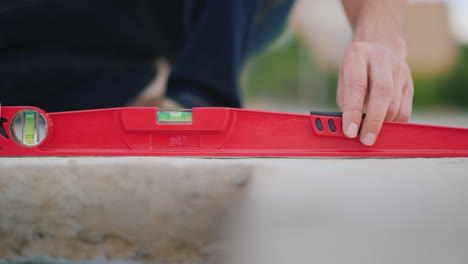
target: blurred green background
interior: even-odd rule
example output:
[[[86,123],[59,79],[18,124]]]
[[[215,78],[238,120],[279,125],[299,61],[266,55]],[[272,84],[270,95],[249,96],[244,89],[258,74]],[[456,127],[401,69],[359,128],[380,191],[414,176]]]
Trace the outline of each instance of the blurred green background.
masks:
[[[326,96],[321,95],[320,99],[326,99],[322,103],[331,107],[335,104],[335,100],[338,75],[337,71],[328,72],[320,70],[318,66],[314,61],[314,54],[308,51],[297,37],[293,36],[291,41],[278,47],[272,47],[265,50],[253,59],[248,66],[242,80],[243,91],[247,101],[265,100],[290,102],[296,100],[304,104],[304,98],[300,98],[301,94],[300,90],[303,85],[307,85],[301,89],[311,89],[310,94],[319,93],[316,89],[323,89],[324,82]],[[435,76],[413,73],[415,89],[414,105],[415,109],[434,108],[468,108],[468,45],[460,45],[457,59],[452,71],[439,76]],[[322,104],[314,98],[308,98],[311,104]]]
[[[346,47],[351,38],[351,33],[345,17],[338,2],[317,1],[315,9],[300,5],[312,4],[305,2],[298,5],[293,13],[289,28],[270,46],[251,60],[242,75],[241,84],[246,101],[246,107],[267,110],[280,109],[293,112],[300,112],[306,109],[317,109],[338,110],[335,100],[339,63]],[[429,112],[456,112],[460,117],[468,116],[468,28],[463,32],[454,33],[454,29],[468,27],[468,4],[461,20],[456,20],[456,14],[451,10],[462,11],[459,6],[452,6],[448,3],[426,4],[411,5],[408,24],[409,63],[412,70],[415,87],[414,110],[419,113]],[[329,24],[325,21],[318,26],[310,18],[315,16],[303,10],[316,10],[332,18]],[[462,34],[466,34],[466,41],[460,41]],[[460,21],[465,21],[467,25],[463,25]],[[461,122],[468,123],[468,118]]]

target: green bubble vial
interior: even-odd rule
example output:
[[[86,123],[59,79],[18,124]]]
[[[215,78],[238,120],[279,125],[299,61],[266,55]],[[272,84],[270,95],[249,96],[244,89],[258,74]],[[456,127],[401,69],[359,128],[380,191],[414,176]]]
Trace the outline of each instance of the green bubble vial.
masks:
[[[20,111],[13,117],[10,130],[13,137],[16,142],[20,145],[27,147],[34,147],[39,145],[43,142],[47,135],[48,129],[48,125],[47,120],[42,113],[36,110],[32,109],[27,109]]]
[[[34,144],[36,133],[35,134],[36,129],[36,116],[37,112],[29,111],[25,111],[24,114],[24,142],[28,145]]]
[[[190,110],[159,110],[157,114],[157,122],[161,124],[191,124],[193,120],[192,115],[192,111]]]

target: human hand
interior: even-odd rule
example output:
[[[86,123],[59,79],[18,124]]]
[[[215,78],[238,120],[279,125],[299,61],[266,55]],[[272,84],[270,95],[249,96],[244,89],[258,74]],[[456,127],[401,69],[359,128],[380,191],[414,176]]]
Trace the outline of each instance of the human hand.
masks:
[[[355,139],[361,126],[360,141],[364,144],[370,146],[374,144],[379,134],[384,121],[408,122],[411,116],[414,88],[410,70],[403,56],[385,45],[374,42],[357,41],[352,43],[346,52],[340,71],[337,93],[337,102],[343,114],[343,129],[346,136]],[[366,109],[366,119],[362,119],[363,110]]]

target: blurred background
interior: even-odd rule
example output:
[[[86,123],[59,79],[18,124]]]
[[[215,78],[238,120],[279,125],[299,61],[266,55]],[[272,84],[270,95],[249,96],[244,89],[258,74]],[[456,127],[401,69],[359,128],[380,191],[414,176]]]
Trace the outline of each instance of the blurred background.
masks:
[[[297,0],[296,5],[291,15],[288,27],[277,40],[260,54],[250,61],[243,74],[241,82],[247,108],[267,110],[278,110],[302,113],[307,110],[318,109],[338,110],[335,101],[338,72],[342,57],[352,37],[352,32],[339,0]],[[413,121],[434,124],[468,127],[468,15],[468,0],[447,0],[445,1],[412,1],[408,12],[407,35],[409,51],[408,61],[412,70],[415,84],[414,115]]]

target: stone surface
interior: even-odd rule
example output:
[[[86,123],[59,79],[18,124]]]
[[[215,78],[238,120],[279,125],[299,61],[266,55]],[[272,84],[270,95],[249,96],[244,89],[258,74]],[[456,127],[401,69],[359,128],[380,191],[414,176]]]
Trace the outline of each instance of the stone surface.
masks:
[[[47,256],[35,256],[31,257],[20,257],[10,260],[0,260],[0,264],[138,264],[142,262],[124,260],[113,260],[102,256],[89,260],[81,260],[73,261],[68,259],[58,258],[54,258]]]
[[[214,243],[219,236],[218,231],[225,216],[239,198],[251,172],[249,166],[238,165],[210,166],[188,162],[183,159],[102,158],[2,158],[0,164],[0,258],[11,258],[17,256],[31,256],[44,254],[73,260],[90,259],[100,256],[119,259],[183,262],[197,262],[208,259],[212,254]]]

